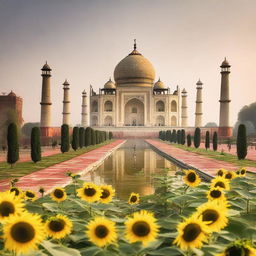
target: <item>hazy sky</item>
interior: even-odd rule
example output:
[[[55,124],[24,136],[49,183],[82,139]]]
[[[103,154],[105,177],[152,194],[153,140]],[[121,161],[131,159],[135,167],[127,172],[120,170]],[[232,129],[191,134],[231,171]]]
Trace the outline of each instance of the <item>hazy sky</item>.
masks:
[[[63,82],[67,78],[70,83],[71,103],[71,116],[72,126],[81,122],[81,92],[85,89],[89,92],[90,83],[97,89],[103,85],[113,73],[114,69],[118,62],[132,50],[134,37],[137,39],[139,51],[150,60],[156,69],[156,73],[173,91],[177,84],[188,91],[189,124],[194,125],[196,82],[200,76],[203,83],[203,124],[210,121],[219,122],[220,67],[225,55],[231,64],[230,84],[231,104],[231,118],[232,124],[236,122],[238,112],[242,106],[256,101],[256,0],[150,0],[90,0],[0,0],[0,92],[8,92],[12,90],[24,99],[23,116],[25,122],[40,121],[41,69],[46,59],[52,69],[52,99],[53,125],[60,125],[62,121],[62,113]]]

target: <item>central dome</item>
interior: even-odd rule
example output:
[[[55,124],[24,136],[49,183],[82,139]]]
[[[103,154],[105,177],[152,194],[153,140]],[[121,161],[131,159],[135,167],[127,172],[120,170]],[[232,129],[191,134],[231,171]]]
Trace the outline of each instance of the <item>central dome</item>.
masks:
[[[153,66],[150,61],[141,55],[136,49],[136,42],[134,45],[134,50],[126,57],[119,62],[115,68],[114,73],[114,78],[117,85],[118,86],[131,86],[148,87],[152,87],[155,79],[155,71]]]

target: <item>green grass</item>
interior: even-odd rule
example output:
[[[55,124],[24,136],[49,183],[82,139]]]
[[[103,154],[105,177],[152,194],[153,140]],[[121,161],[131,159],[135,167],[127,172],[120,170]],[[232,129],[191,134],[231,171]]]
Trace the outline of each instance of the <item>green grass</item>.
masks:
[[[170,144],[175,147],[178,148],[182,149],[186,151],[195,153],[197,154],[206,156],[206,157],[222,161],[226,162],[231,163],[240,167],[256,167],[256,161],[246,159],[244,160],[238,160],[236,155],[234,155],[227,153],[222,153],[217,151],[209,150],[208,148],[208,150],[201,148],[188,147],[184,145],[181,145],[167,142],[166,140],[165,143]]]
[[[9,164],[5,162],[1,162],[0,165],[0,180],[6,179],[9,178],[18,178],[31,173],[48,167],[62,162],[73,158],[100,147],[104,145],[108,144],[113,141],[106,141],[106,142],[96,145],[91,146],[73,151],[72,148],[69,152],[56,154],[54,155],[44,157],[43,156],[41,161],[37,163],[33,163],[32,161],[24,162],[20,162],[16,163],[14,167],[12,169]]]

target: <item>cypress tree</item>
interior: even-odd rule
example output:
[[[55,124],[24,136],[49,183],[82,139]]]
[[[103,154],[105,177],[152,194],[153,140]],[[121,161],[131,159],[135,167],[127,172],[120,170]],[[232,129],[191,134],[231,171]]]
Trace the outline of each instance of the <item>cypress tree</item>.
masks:
[[[161,139],[161,137],[162,131],[159,131],[159,135],[158,138]]]
[[[85,137],[84,135],[85,143],[84,142],[85,147],[86,147],[90,146],[92,143],[92,139],[91,138],[92,134],[90,133],[92,133],[92,129],[89,127],[88,126],[85,130]]]
[[[68,152],[70,147],[69,134],[69,126],[67,124],[63,124],[61,127],[61,152],[63,153]]]
[[[189,133],[187,136],[187,146],[190,147],[192,143],[191,139],[191,135]]]
[[[109,135],[109,139],[110,141],[113,137],[113,134],[110,130]]]
[[[181,131],[181,144],[184,145],[186,141],[186,136],[185,131],[183,128]]]
[[[99,144],[99,131],[97,129],[95,132],[96,140],[96,144]]]
[[[173,142],[176,143],[177,141],[177,133],[175,129],[174,129],[172,134],[173,138]]]
[[[40,128],[38,127],[33,127],[31,131],[31,158],[34,163],[41,161],[41,151],[40,134]]]
[[[72,140],[72,146],[73,150],[77,151],[76,150],[78,149],[79,143],[79,129],[78,127],[74,127],[73,129]]]
[[[94,129],[92,129],[91,136],[92,142],[91,140],[93,146],[94,145],[96,144],[96,133]]]
[[[201,131],[199,127],[198,126],[195,130],[194,137],[194,144],[195,148],[198,148],[200,146],[201,138]]]
[[[163,137],[164,142],[166,139],[166,131],[163,131],[162,135]]]
[[[84,147],[84,131],[85,131],[83,127],[80,127],[79,130],[79,147],[82,148]]]
[[[245,159],[245,158],[247,154],[247,141],[246,130],[246,126],[244,124],[240,124],[238,128],[237,139],[236,143],[237,147],[237,156],[239,160]]]
[[[166,133],[166,140],[169,141],[170,141],[170,135],[171,131],[169,130],[167,130]]]
[[[10,166],[13,167],[13,163],[14,164],[18,161],[19,157],[19,150],[18,137],[18,133],[17,126],[15,123],[11,123],[10,125],[9,123],[7,134],[7,143],[8,147],[7,158],[7,162],[12,165]]]
[[[180,144],[181,144],[181,132],[179,129],[177,132],[177,143]]]
[[[213,146],[213,150],[216,151],[218,147],[218,137],[217,132],[214,132],[213,137],[213,142],[212,140]]]
[[[208,130],[206,133],[205,141],[205,145],[206,151],[210,146],[210,134]]]

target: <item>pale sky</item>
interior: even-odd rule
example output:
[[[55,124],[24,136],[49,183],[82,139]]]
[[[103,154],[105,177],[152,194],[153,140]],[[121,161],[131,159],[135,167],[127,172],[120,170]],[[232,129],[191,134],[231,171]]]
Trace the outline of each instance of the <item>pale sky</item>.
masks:
[[[219,123],[220,65],[226,55],[231,65],[230,83],[231,107],[231,123],[234,124],[237,118],[237,114],[241,107],[256,101],[256,0],[142,0],[71,0],[0,0],[0,92],[8,92],[12,90],[24,99],[23,116],[25,122],[40,122],[41,69],[46,60],[52,69],[52,103],[53,125],[60,125],[62,121],[62,114],[63,82],[67,78],[70,84],[71,102],[71,123],[75,125],[81,123],[81,92],[85,89],[88,93],[90,84],[98,91],[113,73],[115,67],[120,60],[129,54],[133,47],[133,39],[137,38],[137,48],[143,55],[151,61],[155,68],[157,76],[170,87],[172,92],[177,84],[188,91],[189,125],[194,125],[196,83],[199,78],[203,81],[203,124],[211,121]]]

